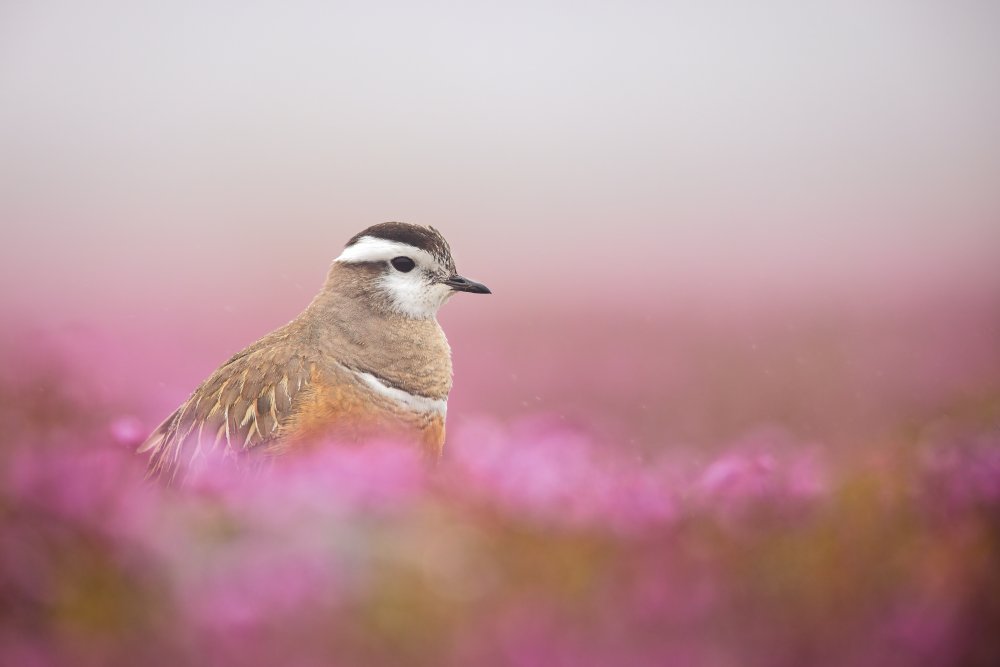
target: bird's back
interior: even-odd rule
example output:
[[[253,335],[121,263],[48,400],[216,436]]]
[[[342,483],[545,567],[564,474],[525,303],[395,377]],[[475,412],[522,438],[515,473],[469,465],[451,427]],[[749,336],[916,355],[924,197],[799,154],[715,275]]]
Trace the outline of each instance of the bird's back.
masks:
[[[267,449],[282,441],[304,405],[315,392],[315,370],[318,361],[315,350],[301,344],[301,322],[293,321],[233,356],[197,387],[187,400],[154,431],[140,448],[139,452],[150,452],[150,474],[175,473],[179,467],[190,465],[202,457],[215,453],[236,454],[253,449]]]

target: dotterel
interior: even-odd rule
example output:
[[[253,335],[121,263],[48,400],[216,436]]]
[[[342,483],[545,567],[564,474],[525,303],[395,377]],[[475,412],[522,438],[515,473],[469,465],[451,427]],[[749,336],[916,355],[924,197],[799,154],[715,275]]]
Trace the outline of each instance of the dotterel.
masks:
[[[252,451],[278,454],[317,440],[355,441],[371,437],[389,437],[414,441],[432,456],[439,456],[444,442],[447,401],[452,385],[451,351],[436,317],[437,309],[457,291],[490,294],[488,287],[458,275],[447,240],[434,228],[390,221],[370,227],[350,239],[342,253],[333,262],[323,288],[299,316],[232,357],[205,380],[178,409],[165,420],[138,449],[150,454],[150,474],[171,473],[222,447],[225,455]]]

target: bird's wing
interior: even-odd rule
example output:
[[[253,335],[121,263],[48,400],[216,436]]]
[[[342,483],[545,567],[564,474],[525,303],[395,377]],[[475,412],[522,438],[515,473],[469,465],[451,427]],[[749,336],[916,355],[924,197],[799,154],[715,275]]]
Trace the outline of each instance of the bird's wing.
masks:
[[[189,398],[153,432],[137,451],[150,453],[149,472],[152,477],[168,473],[172,478],[180,467],[190,465],[200,456],[209,454],[222,444],[226,455],[240,453],[275,440],[281,435],[281,428],[294,417],[297,405],[308,390],[311,380],[312,364],[306,355],[285,345],[257,345],[237,354],[217,370],[193,392]]]

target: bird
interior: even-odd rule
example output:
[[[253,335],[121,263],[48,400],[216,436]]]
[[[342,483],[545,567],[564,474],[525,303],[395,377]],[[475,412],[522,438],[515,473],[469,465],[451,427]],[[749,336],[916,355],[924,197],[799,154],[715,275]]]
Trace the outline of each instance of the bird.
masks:
[[[152,432],[136,451],[149,455],[149,476],[174,475],[213,453],[237,456],[262,452],[270,458],[323,441],[358,442],[373,438],[390,438],[415,444],[424,455],[436,460],[444,447],[447,403],[452,386],[451,348],[435,314],[454,293],[492,294],[487,286],[458,274],[449,244],[434,227],[387,221],[370,227],[353,236],[333,261],[321,290],[298,316],[231,357],[203,381],[183,403]]]

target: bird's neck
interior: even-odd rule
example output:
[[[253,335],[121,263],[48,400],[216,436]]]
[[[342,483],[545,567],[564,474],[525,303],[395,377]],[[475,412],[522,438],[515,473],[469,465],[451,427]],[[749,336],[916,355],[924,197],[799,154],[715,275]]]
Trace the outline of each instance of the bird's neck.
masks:
[[[332,359],[355,370],[370,373],[390,385],[412,394],[438,399],[446,398],[451,388],[452,372],[450,349],[443,331],[435,318],[415,319],[389,310],[359,281],[338,281],[334,269],[324,287],[302,315],[316,334],[318,343]]]

